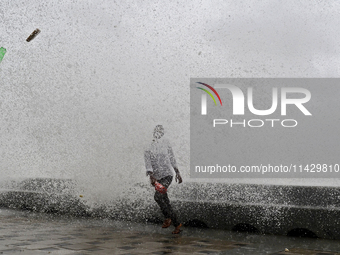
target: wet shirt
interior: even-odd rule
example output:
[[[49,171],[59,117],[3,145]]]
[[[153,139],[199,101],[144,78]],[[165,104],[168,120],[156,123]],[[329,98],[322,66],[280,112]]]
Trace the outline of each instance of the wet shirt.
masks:
[[[175,159],[172,148],[168,140],[164,139],[159,139],[154,141],[147,150],[146,149],[144,155],[146,170],[146,172],[152,172],[154,177],[159,180],[167,176],[173,176],[173,168],[177,168],[176,160]]]

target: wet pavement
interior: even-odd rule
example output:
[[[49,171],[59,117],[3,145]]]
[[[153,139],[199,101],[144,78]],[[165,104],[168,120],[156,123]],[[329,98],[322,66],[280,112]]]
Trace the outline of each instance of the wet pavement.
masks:
[[[157,224],[143,224],[127,222],[121,222],[108,219],[74,218],[49,214],[43,214],[26,211],[17,211],[6,209],[0,209],[0,254],[58,254],[62,255],[81,254],[162,254],[250,254],[286,254],[302,254],[325,255],[335,254],[340,255],[340,241],[332,240],[250,234],[218,230],[183,227],[183,232],[179,235],[171,235],[173,228],[163,229]]]

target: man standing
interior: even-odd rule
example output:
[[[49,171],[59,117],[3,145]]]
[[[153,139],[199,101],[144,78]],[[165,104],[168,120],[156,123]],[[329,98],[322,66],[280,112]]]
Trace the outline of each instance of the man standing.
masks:
[[[161,139],[164,134],[164,129],[162,125],[157,125],[154,130],[153,137],[155,138],[149,148],[145,151],[144,155],[146,168],[146,172],[150,177],[151,184],[153,185],[157,182],[163,185],[167,189],[171,183],[173,178],[173,173],[172,168],[176,173],[175,181],[182,184],[182,179],[180,175],[172,149],[169,142],[165,139]],[[167,193],[161,193],[158,191],[156,191],[154,197],[155,201],[158,203],[165,218],[162,228],[166,228],[173,224],[176,229],[171,233],[175,234],[179,234],[181,232],[180,228],[182,225],[177,219],[176,213],[172,209]]]

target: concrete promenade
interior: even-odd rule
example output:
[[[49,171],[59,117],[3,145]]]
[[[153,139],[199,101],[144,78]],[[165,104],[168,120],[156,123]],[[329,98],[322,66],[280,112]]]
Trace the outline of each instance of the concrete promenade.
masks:
[[[120,221],[115,221],[108,219],[80,218],[51,214],[5,209],[0,209],[0,254],[51,255],[55,254],[66,255],[141,254],[243,254],[247,255],[266,254],[277,255],[281,254],[290,255],[304,254],[315,255],[340,255],[340,243],[335,240],[304,238],[298,238],[268,235],[254,235],[214,229],[204,229],[185,227],[180,235],[171,235],[172,228],[164,229],[158,224],[143,224]]]

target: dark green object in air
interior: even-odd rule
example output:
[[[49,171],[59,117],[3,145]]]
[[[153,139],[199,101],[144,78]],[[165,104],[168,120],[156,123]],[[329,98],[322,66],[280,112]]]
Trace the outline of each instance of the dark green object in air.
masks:
[[[6,49],[2,47],[0,49],[0,62],[1,62],[6,52]]]
[[[41,30],[38,29],[34,30],[31,34],[26,40],[28,42],[29,42],[35,38],[40,32],[40,31]]]

